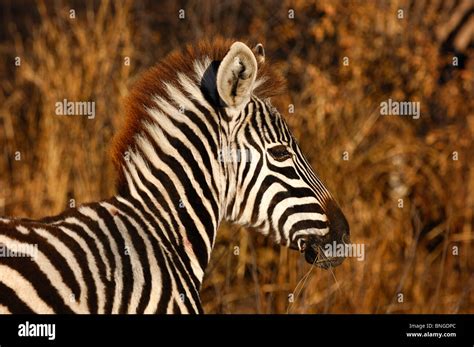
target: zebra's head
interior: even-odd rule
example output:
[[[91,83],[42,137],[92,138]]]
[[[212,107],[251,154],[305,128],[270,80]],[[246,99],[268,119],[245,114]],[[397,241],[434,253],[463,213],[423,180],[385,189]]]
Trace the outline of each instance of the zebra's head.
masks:
[[[268,99],[260,99],[255,91],[265,83],[271,83],[260,76],[259,69],[265,69],[264,50],[260,44],[252,51],[248,46],[240,42],[234,42],[217,69],[216,84],[222,112],[228,121],[226,125],[226,142],[220,150],[226,152],[221,155],[228,183],[228,196],[226,210],[226,218],[231,221],[252,227],[269,236],[282,245],[303,252],[307,262],[326,268],[339,265],[343,261],[343,257],[327,257],[324,251],[326,245],[349,243],[349,226],[343,214],[333,198],[305,158],[280,113],[273,107]]]

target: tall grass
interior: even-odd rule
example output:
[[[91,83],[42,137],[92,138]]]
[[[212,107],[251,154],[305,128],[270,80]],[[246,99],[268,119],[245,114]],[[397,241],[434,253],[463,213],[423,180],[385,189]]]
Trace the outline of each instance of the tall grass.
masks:
[[[314,3],[299,1],[254,3],[250,1],[220,3],[216,1],[191,1],[181,7],[173,1],[132,3],[128,1],[100,2],[90,5],[25,1],[14,7],[5,6],[0,52],[5,65],[0,67],[0,143],[3,150],[0,162],[0,211],[8,215],[37,217],[60,212],[74,200],[79,203],[107,197],[114,193],[114,174],[107,149],[113,132],[122,124],[121,102],[134,78],[170,50],[188,42],[218,34],[263,42],[269,58],[279,64],[288,80],[288,94],[274,101],[287,120],[316,171],[339,202],[350,223],[352,242],[365,244],[365,261],[349,258],[338,268],[328,271],[310,267],[299,254],[274,245],[262,236],[226,223],[220,228],[214,252],[203,284],[202,295],[206,312],[311,313],[315,312],[436,313],[474,312],[473,284],[474,134],[472,45],[464,54],[461,67],[450,66],[454,52],[442,48],[435,31],[449,20],[449,11],[428,8],[422,17],[407,10],[405,20],[396,19],[397,8],[410,9],[404,1],[370,4],[363,2],[329,1]],[[94,120],[54,116],[54,103],[63,99],[96,101],[96,116]],[[421,102],[421,119],[380,116],[379,103],[389,99]],[[186,19],[178,19],[179,8],[185,8]],[[71,7],[77,12],[75,20],[68,17]],[[295,10],[295,19],[288,19],[288,9]],[[21,67],[14,66],[15,56],[21,57]],[[344,56],[349,58],[349,66],[342,65]],[[129,57],[131,65],[124,64],[124,57]],[[15,16],[7,17],[13,7]],[[22,160],[14,160],[19,151]],[[459,160],[452,160],[455,151]]]

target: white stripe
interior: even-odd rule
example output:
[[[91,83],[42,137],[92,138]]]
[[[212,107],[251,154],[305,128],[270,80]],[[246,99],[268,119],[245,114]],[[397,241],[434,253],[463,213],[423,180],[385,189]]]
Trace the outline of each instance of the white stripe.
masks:
[[[125,249],[120,252],[121,257],[123,258],[128,256],[130,259],[132,269],[133,283],[132,291],[129,304],[128,302],[127,313],[136,313],[137,308],[139,303],[140,296],[144,283],[143,267],[139,260],[138,252],[135,248],[128,231],[126,227],[121,219],[118,215],[114,215],[113,220],[117,227],[124,240],[125,247],[127,247],[129,255],[125,254]],[[102,202],[101,205],[106,208],[112,206],[106,202]],[[120,275],[123,276],[123,273]]]
[[[79,303],[80,311],[81,312],[85,313],[89,311],[87,304],[87,296],[88,292],[83,275],[82,270],[76,258],[76,255],[61,241],[46,230],[41,228],[34,228],[34,231],[39,235],[46,239],[47,242],[66,259],[66,263],[69,268],[73,273],[75,278],[79,284],[80,290],[81,291],[80,296],[78,299]]]
[[[52,308],[39,297],[38,293],[28,280],[25,279],[20,273],[13,269],[5,265],[0,264],[0,282],[4,284],[15,292],[19,299],[20,299],[32,310],[36,313],[45,314],[51,314],[55,313]]]
[[[0,305],[0,314],[4,315],[5,314],[11,314],[12,312],[11,313],[7,306],[5,306],[1,304]]]
[[[144,313],[149,314],[155,313],[156,309],[158,306],[160,298],[162,294],[162,280],[161,269],[154,254],[154,250],[150,242],[148,241],[150,249],[147,253],[148,253],[148,259],[150,263],[151,281],[151,289],[150,296],[147,307],[145,308]],[[120,196],[116,199],[132,208],[139,217],[147,226],[150,232],[153,228],[149,223],[144,217],[139,210],[134,207],[130,202]],[[161,248],[157,251],[162,251],[163,246],[160,239],[155,234],[154,237],[158,243]],[[145,237],[149,234],[148,233],[144,233]]]
[[[23,234],[23,235],[27,235],[31,232],[25,227],[20,225],[16,227],[16,230]]]
[[[180,272],[176,268],[176,273],[178,274],[180,282],[181,282],[184,289],[186,293],[186,295],[185,299],[187,298],[190,302],[196,313],[197,311],[198,313],[198,309],[193,297],[188,286],[184,280]],[[179,298],[178,301],[180,300]],[[184,294],[183,292],[182,294]],[[187,309],[186,310],[187,312]]]
[[[195,73],[195,77],[197,81],[201,81],[204,75],[211,64],[212,63],[211,59],[207,56],[203,58],[205,59],[199,60],[195,60],[193,65]]]
[[[147,109],[148,113],[150,114],[160,127],[166,129],[185,144],[190,149],[200,168],[205,175],[208,182],[211,182],[212,177],[218,177],[220,168],[218,162],[212,159],[217,155],[212,150],[209,144],[201,130],[195,123],[186,116],[185,116],[174,107],[164,100],[158,104],[166,113],[166,115],[158,109]],[[204,164],[201,152],[196,148],[194,143],[190,142],[188,138],[171,122],[170,117],[177,121],[184,122],[199,138],[203,139],[202,143],[209,156],[211,164],[211,168],[205,167]],[[207,119],[177,88],[167,85],[170,93],[173,92],[176,103],[195,113],[197,117],[201,119],[204,123],[208,123]],[[208,130],[215,142],[217,145],[219,142],[211,126],[207,125]],[[218,193],[213,190],[213,194],[216,195]]]
[[[143,199],[136,189],[135,184],[137,184],[140,191],[145,193],[149,198],[157,210],[162,211],[165,218],[169,225],[172,225],[169,214],[165,211],[155,198],[155,197],[142,182],[138,175],[138,169],[148,182],[152,182],[155,188],[160,191],[165,199],[168,206],[172,206],[170,198],[167,192],[161,184],[155,184],[155,182],[159,182],[151,173],[151,172],[141,156],[137,156],[132,151],[133,163],[129,162],[128,167],[128,171],[125,172],[128,186],[133,197],[138,200],[148,213],[152,213]],[[170,230],[174,235],[169,235],[165,232],[165,236],[169,241],[171,236],[177,239],[178,235],[174,229]],[[160,222],[160,226],[162,226]]]
[[[128,216],[122,211],[117,207],[106,203],[106,208],[112,208],[117,209],[120,214],[124,217],[127,218],[142,238],[146,248],[147,258],[148,259],[151,276],[151,282],[150,284],[151,288],[150,297],[146,299],[148,299],[148,304],[145,309],[145,313],[154,313],[158,304],[161,293],[161,287],[156,285],[162,281],[161,274],[157,260],[154,254],[154,250],[149,238],[150,236],[146,231],[142,229],[138,223],[132,218]],[[143,217],[139,215],[141,219],[147,226],[149,231],[153,228],[149,224]],[[132,307],[131,310],[132,312],[136,312],[138,305],[140,297],[138,297],[137,307]],[[144,264],[140,263],[142,268]],[[131,207],[133,210],[134,208],[132,205]],[[137,258],[138,262],[139,260],[138,256]],[[139,211],[134,211],[137,213]]]
[[[185,313],[187,311],[186,307],[182,301],[180,299],[180,294],[177,288],[176,280],[170,268],[168,261],[168,256],[164,253],[164,258],[166,266],[166,270],[170,276],[171,282],[171,294],[169,302],[166,313],[173,313],[173,299],[176,299],[179,308],[180,308],[181,312]]]
[[[92,276],[97,289],[98,313],[101,314],[105,313],[105,285],[101,280],[99,274],[99,270],[98,265],[90,249],[87,244],[83,238],[78,236],[74,231],[63,226],[58,226],[65,234],[69,236],[77,242],[86,255],[87,261],[89,265]]]
[[[190,262],[194,274],[201,282],[204,275],[204,272],[200,265],[198,260],[192,248],[190,246],[189,248],[185,248],[186,254]],[[153,235],[153,236],[158,242],[162,250],[167,249],[162,243],[159,236],[154,229],[148,222],[142,214],[140,210],[136,209],[130,202],[118,196],[118,200],[132,208],[147,225],[149,230]],[[164,228],[159,219],[155,217],[153,213],[145,205],[141,205],[145,209],[159,225],[164,234],[167,235],[168,231]],[[176,254],[180,261],[188,276],[191,277],[183,261],[180,256]],[[184,239],[185,241],[187,238],[185,234]],[[175,242],[170,241],[171,245]],[[186,245],[181,245],[184,247]]]
[[[64,300],[66,305],[68,305],[75,313],[81,312],[85,312],[84,308],[76,302],[78,301],[71,302],[70,297],[71,299],[73,293],[71,289],[66,285],[64,279],[62,275],[58,270],[43,253],[38,247],[38,251],[35,253],[36,257],[29,258],[36,263],[40,269],[52,284],[52,286],[56,288],[59,294]],[[23,243],[10,239],[4,235],[0,235],[0,243],[11,245],[13,247],[17,247]],[[9,278],[2,275],[2,279]]]
[[[81,206],[78,210],[80,213],[90,218],[95,221],[99,224],[99,228],[106,234],[106,237],[110,243],[111,250],[114,257],[116,266],[113,273],[113,278],[116,282],[115,291],[113,301],[112,313],[119,313],[122,298],[123,284],[123,274],[122,257],[119,252],[117,244],[104,222],[98,215],[96,211],[86,206]],[[85,224],[77,220],[76,224],[81,225],[85,229],[89,229]],[[106,262],[107,258],[104,253],[104,262]],[[110,270],[110,266],[108,269]]]
[[[97,233],[92,231],[87,225],[83,223],[75,217],[69,217],[64,220],[57,221],[52,224],[59,226],[64,225],[64,223],[72,224],[78,226],[89,236],[93,239],[98,248],[101,259],[103,260],[106,267],[106,277],[108,281],[112,280],[112,276],[110,264],[108,263],[108,259],[106,256],[104,246],[97,236]],[[85,215],[87,214],[81,213]],[[68,227],[67,225],[64,226]]]

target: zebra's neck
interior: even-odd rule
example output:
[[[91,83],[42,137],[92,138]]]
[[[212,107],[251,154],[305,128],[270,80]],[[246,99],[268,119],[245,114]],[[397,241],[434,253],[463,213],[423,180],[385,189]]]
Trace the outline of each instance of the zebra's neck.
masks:
[[[196,97],[200,89],[183,78],[181,88],[177,88],[169,84],[165,85],[169,95],[173,95],[173,100],[159,96],[153,98],[154,105],[144,108],[143,123],[133,135],[133,141],[127,146],[121,168],[124,179],[120,189],[120,198],[132,201],[134,206],[154,219],[155,226],[161,229],[174,246],[182,249],[191,263],[196,276],[201,281],[213,247],[218,226],[225,213],[229,194],[228,166],[219,154],[227,151],[227,130],[222,126],[221,115],[203,98]],[[193,92],[194,99],[188,97]]]

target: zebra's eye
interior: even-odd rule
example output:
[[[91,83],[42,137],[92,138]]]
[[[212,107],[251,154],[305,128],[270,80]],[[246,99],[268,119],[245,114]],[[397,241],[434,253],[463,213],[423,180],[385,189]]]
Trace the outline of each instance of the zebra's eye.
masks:
[[[273,147],[268,149],[268,150],[270,154],[275,160],[279,161],[283,161],[291,157],[292,156],[285,145],[280,145]]]

